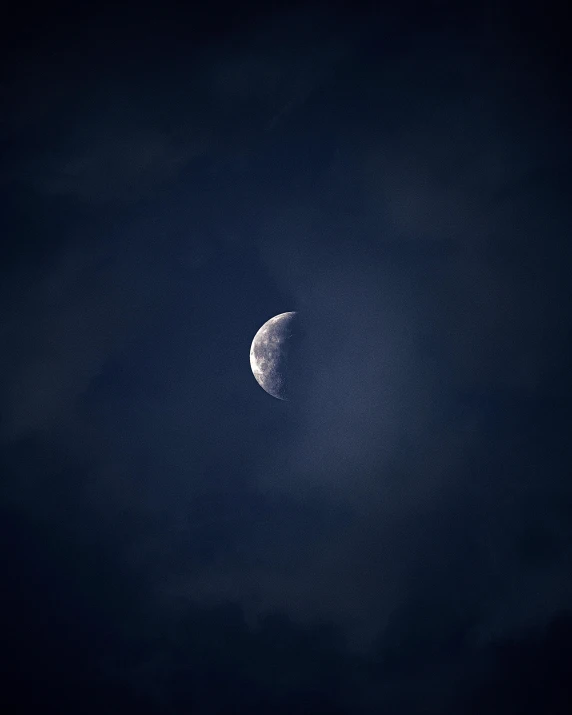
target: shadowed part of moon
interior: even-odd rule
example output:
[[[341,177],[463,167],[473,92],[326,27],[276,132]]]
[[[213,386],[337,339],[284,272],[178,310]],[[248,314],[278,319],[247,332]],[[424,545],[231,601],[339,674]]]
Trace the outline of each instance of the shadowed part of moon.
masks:
[[[300,321],[296,312],[286,312],[273,317],[264,324],[255,335],[250,351],[250,362],[252,371],[259,385],[267,392],[278,399],[289,400],[295,393],[301,368],[301,361],[300,344],[301,338]]]

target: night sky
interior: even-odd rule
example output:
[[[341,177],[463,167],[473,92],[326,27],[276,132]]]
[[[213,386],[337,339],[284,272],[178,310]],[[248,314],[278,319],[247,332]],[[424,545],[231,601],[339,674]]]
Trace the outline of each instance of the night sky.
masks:
[[[305,2],[225,3],[215,0],[202,7],[119,3],[34,7],[21,3],[3,19],[1,32],[0,213],[0,708],[7,713],[189,715],[430,715],[567,714],[572,713],[572,278],[572,137],[570,35],[562,5],[499,2]],[[252,338],[269,317],[296,310],[307,326],[305,389],[294,401],[275,400],[256,383],[248,361]]]

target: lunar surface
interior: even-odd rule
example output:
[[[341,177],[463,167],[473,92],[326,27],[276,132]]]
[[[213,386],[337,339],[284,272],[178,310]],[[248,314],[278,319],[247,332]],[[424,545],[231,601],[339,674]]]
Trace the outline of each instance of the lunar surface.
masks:
[[[297,383],[300,370],[300,361],[299,346],[301,334],[299,320],[297,312],[287,312],[278,315],[267,321],[258,331],[253,340],[250,351],[250,363],[253,374],[260,386],[268,393],[277,399],[288,400],[292,398]]]

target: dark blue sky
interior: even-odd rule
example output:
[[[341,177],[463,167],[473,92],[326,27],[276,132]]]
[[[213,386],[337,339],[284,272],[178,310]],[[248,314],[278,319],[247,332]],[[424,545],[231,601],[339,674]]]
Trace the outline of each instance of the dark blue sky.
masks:
[[[214,713],[569,713],[572,658],[572,489],[570,485],[570,211],[572,146],[568,129],[570,56],[559,11],[502,3],[459,8],[448,2],[377,7],[325,1],[179,9],[171,5],[21,10],[2,32],[4,113],[1,129],[0,434],[4,652],[2,697],[11,713],[38,705],[63,712]],[[249,347],[258,328],[272,315],[297,309],[309,330],[307,395],[295,402],[278,402],[258,387],[249,367]]]

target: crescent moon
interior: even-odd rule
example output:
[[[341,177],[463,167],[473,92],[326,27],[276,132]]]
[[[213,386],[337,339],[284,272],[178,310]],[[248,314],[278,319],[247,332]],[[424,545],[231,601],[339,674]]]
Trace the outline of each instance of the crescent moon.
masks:
[[[266,322],[257,332],[252,342],[250,350],[250,363],[253,374],[258,383],[267,393],[280,400],[288,400],[288,362],[289,344],[294,334],[294,325],[297,314],[296,310],[277,315]]]

